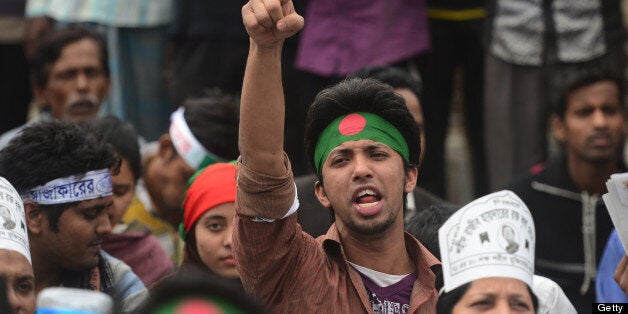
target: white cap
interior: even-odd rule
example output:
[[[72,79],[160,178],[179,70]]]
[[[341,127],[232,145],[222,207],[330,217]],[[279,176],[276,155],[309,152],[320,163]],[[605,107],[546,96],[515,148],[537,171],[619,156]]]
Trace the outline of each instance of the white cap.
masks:
[[[53,313],[94,314],[108,314],[112,313],[113,307],[113,299],[108,295],[102,292],[83,289],[60,287],[50,287],[42,290],[37,297],[37,312]]]
[[[477,279],[491,277],[507,277],[521,280],[532,287],[534,267],[535,237],[535,226],[531,215],[527,207],[519,197],[511,191],[503,190],[485,196],[471,202],[459,210],[447,220],[439,230],[439,242],[443,268],[445,293]]]
[[[0,249],[12,250],[22,254],[32,265],[29,246],[26,221],[25,220],[25,213],[22,199],[12,185],[4,178],[0,176]]]

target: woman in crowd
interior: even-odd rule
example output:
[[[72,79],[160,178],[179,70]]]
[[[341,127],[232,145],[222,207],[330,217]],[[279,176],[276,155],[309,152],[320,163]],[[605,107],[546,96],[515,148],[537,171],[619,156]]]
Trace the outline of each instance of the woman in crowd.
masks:
[[[231,250],[233,221],[235,216],[236,178],[236,165],[229,163],[217,163],[198,171],[190,180],[189,186],[185,197],[182,223],[179,229],[181,235],[185,242],[184,259],[179,272],[194,271],[201,271],[229,279],[239,283],[239,276]]]
[[[440,296],[437,305],[437,313],[444,313],[458,314],[471,313],[483,313],[499,309],[500,311],[495,313],[537,313],[538,301],[536,297],[527,284],[521,280],[504,277],[488,277],[474,280]]]
[[[444,286],[437,302],[437,312],[457,314],[472,313],[538,313],[538,299],[532,291],[534,266],[535,231],[531,214],[523,202],[511,191],[500,191],[475,200],[452,215],[439,230],[439,238],[444,278]],[[503,233],[503,229],[508,229],[508,234]],[[513,248],[513,243],[517,243],[517,248]]]

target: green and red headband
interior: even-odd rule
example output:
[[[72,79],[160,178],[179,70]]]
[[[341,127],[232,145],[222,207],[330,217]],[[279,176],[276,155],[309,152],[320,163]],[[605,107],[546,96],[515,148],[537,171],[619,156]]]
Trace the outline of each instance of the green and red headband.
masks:
[[[347,141],[365,140],[370,140],[382,143],[388,146],[399,154],[405,160],[409,163],[409,150],[408,145],[404,138],[398,129],[389,122],[376,114],[365,112],[357,112],[341,116],[336,119],[328,126],[324,129],[319,138],[315,149],[314,158],[316,171],[320,174],[322,171],[322,166],[332,150],[336,147]]]
[[[242,314],[246,312],[240,308],[235,304],[231,302],[215,296],[211,297],[192,296],[190,297],[183,297],[175,299],[164,304],[155,309],[153,313],[160,314],[189,314],[200,313],[223,314]]]
[[[237,187],[236,188],[237,165],[233,163],[216,163],[198,171],[191,179],[185,197],[183,205],[183,218],[179,228],[179,233],[183,240],[186,240],[187,234],[198,220],[204,213],[221,204],[235,202]]]

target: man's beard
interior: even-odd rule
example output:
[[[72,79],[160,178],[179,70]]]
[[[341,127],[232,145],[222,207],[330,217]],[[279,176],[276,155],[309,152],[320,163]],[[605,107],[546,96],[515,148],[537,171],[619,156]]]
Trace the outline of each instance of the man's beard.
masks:
[[[347,228],[356,233],[361,235],[370,236],[381,234],[390,228],[394,223],[397,218],[399,211],[392,211],[384,221],[375,222],[369,223],[368,220],[362,224],[358,224],[354,221],[350,219],[342,220],[342,222]]]
[[[623,145],[618,145],[611,151],[601,152],[592,147],[590,151],[589,150],[579,153],[579,157],[583,160],[589,163],[598,165],[603,164],[617,160],[622,158],[621,157]],[[586,138],[586,144],[590,146],[594,146],[592,144],[596,137],[604,137],[608,138],[611,143],[613,138],[610,132],[598,132],[598,133],[591,135]],[[617,143],[624,143],[625,137],[624,139],[623,135]]]

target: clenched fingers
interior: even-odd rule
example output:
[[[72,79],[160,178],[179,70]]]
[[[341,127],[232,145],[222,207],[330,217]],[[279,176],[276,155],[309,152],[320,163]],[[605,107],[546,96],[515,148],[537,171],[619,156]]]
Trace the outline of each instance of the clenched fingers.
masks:
[[[624,292],[624,293],[628,295],[628,274],[627,270],[628,262],[628,256],[624,255],[617,267],[614,275],[614,279],[618,284]]]

